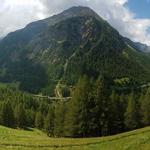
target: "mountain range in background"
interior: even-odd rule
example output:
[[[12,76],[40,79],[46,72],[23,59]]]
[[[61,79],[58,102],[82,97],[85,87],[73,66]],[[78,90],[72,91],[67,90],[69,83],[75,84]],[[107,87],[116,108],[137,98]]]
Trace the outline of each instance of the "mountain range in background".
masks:
[[[134,42],[127,38],[124,38],[126,43],[128,44],[135,49],[141,51],[141,52],[150,53],[150,46],[147,45],[139,42]]]
[[[149,55],[150,47],[140,43],[136,43],[120,35],[119,32],[112,27],[92,10],[86,7],[73,7],[49,18],[31,23],[24,28],[20,30],[10,33],[0,41],[0,82],[7,83],[17,83],[20,89],[30,92],[35,93],[41,92],[46,94],[53,95],[55,87],[59,83],[69,87],[75,84],[79,78],[81,76],[85,74],[96,79],[99,75],[104,74],[114,79],[129,78],[141,83],[150,81],[150,53]]]
[[[0,37],[0,40],[4,39],[2,38],[4,37]]]

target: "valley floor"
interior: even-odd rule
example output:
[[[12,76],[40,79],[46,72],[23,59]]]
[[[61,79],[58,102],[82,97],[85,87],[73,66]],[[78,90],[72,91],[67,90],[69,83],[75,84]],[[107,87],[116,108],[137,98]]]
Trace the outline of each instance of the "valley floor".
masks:
[[[125,133],[113,136],[97,138],[86,138],[82,139],[56,138],[51,138],[47,137],[44,133],[40,131],[35,129],[31,129],[27,131],[21,130],[11,129],[1,126],[0,127],[0,150],[56,150],[54,149],[61,150],[150,150],[150,127],[145,128]]]

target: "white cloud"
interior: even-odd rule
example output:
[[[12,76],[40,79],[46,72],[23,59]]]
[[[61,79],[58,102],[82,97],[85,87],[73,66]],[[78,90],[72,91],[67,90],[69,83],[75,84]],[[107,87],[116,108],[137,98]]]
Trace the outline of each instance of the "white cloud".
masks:
[[[45,17],[45,15],[43,13],[44,8],[42,4],[38,1],[40,0],[32,0],[28,1],[20,0],[0,0],[0,32],[0,36],[2,36],[10,32],[18,29],[23,27],[27,24],[35,20],[40,19]]]
[[[135,19],[134,15],[125,5],[125,3],[129,1],[127,0],[29,0],[0,0],[1,5],[0,6],[0,34],[4,35],[5,34],[13,30],[24,27],[29,22],[51,16],[52,15],[58,13],[75,5],[77,6],[78,5],[89,6],[105,19],[114,27],[124,36],[128,37],[135,41],[139,41],[147,44],[150,45],[150,36],[147,32],[147,31],[150,26],[150,19]]]

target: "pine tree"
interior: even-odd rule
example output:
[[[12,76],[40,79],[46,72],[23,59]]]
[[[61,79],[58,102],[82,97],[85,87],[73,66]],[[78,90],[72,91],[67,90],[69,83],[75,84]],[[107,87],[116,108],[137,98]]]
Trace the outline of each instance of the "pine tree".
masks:
[[[140,100],[141,99],[140,101],[141,105],[141,110],[140,108],[141,112],[141,121],[144,126],[150,125],[150,87],[147,91],[145,96],[141,96]]]
[[[128,101],[128,105],[124,116],[125,116],[125,122],[126,128],[132,130],[132,129],[136,129],[139,125],[139,117],[138,113],[137,106],[134,94],[132,93],[129,97]]]
[[[50,106],[48,112],[48,113],[45,119],[44,124],[44,128],[46,131],[48,136],[52,136],[50,137],[54,136],[54,123],[55,117],[54,110],[54,106]]]
[[[109,114],[110,116],[109,112],[110,108],[109,109],[110,104],[109,93],[108,89],[107,84],[104,77],[99,77],[95,84],[94,95],[95,106],[96,120],[97,132],[98,136],[101,136],[109,134]]]
[[[44,121],[43,116],[41,112],[37,112],[36,114],[35,121],[35,127],[39,129],[42,129],[43,127],[43,119]]]
[[[89,123],[91,118],[89,116],[88,102],[89,92],[90,94],[89,87],[89,81],[90,81],[88,77],[87,76],[83,76],[85,77],[80,78],[72,94],[72,98],[70,102],[66,105],[68,105],[68,111],[66,116],[65,123],[66,136],[77,137],[84,137],[88,136],[89,130]]]
[[[26,116],[26,112],[24,107],[23,104],[18,104],[20,105],[16,106],[15,111],[15,118],[17,127],[22,128],[28,127],[27,126],[27,121]]]
[[[40,101],[39,111],[44,115],[46,115],[48,111],[48,107],[47,102],[43,101],[41,103]]]
[[[1,119],[2,125],[9,127],[14,127],[15,122],[14,121],[14,113],[12,109],[11,103],[8,101],[6,102],[4,102],[2,106],[1,113]]]
[[[3,103],[1,101],[0,106],[0,123],[2,126],[2,107]]]
[[[64,128],[65,114],[66,113],[65,102],[61,100],[59,103],[58,101],[56,105],[55,108],[56,106],[55,110],[55,114],[54,127],[55,125],[54,132],[55,136],[59,137],[63,137],[64,135]]]
[[[113,91],[111,97],[111,106],[110,110],[111,108],[110,119],[110,123],[111,123],[110,125],[111,129],[111,133],[113,134],[120,133],[124,128],[124,112],[123,103],[125,103],[121,101],[121,97]]]
[[[36,114],[35,111],[31,110],[33,109],[29,109],[25,111],[27,112],[26,113],[27,119],[26,117],[27,121],[27,125],[30,127],[35,127],[35,118]]]

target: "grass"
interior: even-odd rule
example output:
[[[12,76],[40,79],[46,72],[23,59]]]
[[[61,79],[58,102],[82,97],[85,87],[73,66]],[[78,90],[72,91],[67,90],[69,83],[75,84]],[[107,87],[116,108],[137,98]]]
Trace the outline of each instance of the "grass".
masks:
[[[1,126],[0,127],[0,150],[149,150],[150,148],[150,127],[129,132],[113,136],[97,138],[86,138],[82,139],[62,138],[51,138],[47,137],[47,135],[40,131],[36,129],[32,129],[28,131],[12,129]]]

